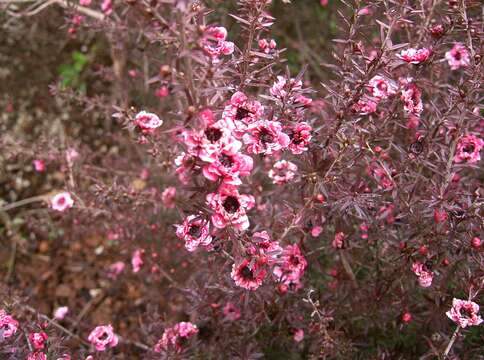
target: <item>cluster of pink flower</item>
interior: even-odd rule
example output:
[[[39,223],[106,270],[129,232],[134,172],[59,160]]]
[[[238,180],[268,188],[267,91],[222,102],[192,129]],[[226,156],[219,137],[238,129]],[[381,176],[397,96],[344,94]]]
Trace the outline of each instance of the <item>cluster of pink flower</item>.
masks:
[[[400,84],[398,85],[392,80],[377,74],[368,83],[368,88],[371,96],[365,96],[353,105],[353,111],[361,115],[367,115],[376,112],[378,104],[383,100],[400,92],[400,97],[403,103],[404,112],[409,116],[408,128],[415,128],[415,122],[418,126],[418,120],[423,110],[422,93],[415,83],[412,78],[403,78],[399,79]],[[450,51],[446,52],[445,56],[452,70],[469,66],[470,62],[469,52],[465,46],[457,42]],[[417,49],[411,48],[402,51],[396,56],[408,63],[415,64],[420,64],[428,60],[432,53],[429,49],[425,48]]]
[[[233,265],[231,275],[232,278],[237,285],[248,290],[255,290],[261,286],[267,274],[272,271],[275,281],[279,283],[278,291],[285,293],[289,288],[296,289],[301,287],[300,280],[307,266],[307,262],[300,250],[298,244],[288,245],[284,248],[281,247],[278,241],[273,241],[266,231],[254,233],[252,237],[252,244],[248,247],[247,252],[250,258],[245,258],[240,262]]]
[[[253,169],[253,158],[248,154],[262,154],[268,159],[272,157],[280,158],[282,151],[287,149],[293,154],[300,154],[307,150],[311,139],[311,126],[302,120],[306,108],[312,101],[303,95],[301,81],[279,76],[269,91],[275,102],[293,104],[291,120],[297,119],[290,125],[274,119],[268,121],[265,117],[265,107],[258,101],[239,91],[233,94],[223,109],[221,119],[216,120],[214,113],[209,108],[200,112],[198,125],[195,129],[185,130],[180,134],[180,139],[186,147],[175,161],[180,182],[187,184],[192,175],[201,172],[206,179],[219,184],[217,191],[206,194],[206,203],[212,211],[211,222],[215,229],[223,229],[229,226],[238,231],[246,231],[250,225],[247,212],[255,206],[255,200],[252,195],[239,193],[239,187],[243,184],[241,178],[250,175]],[[286,285],[298,283],[306,265],[297,245],[289,246],[282,250],[277,242],[271,242],[267,232],[253,234],[256,241],[249,258],[243,258],[234,264],[231,275],[237,285],[253,291],[259,287],[268,272],[267,265],[273,265],[271,252],[275,246],[283,256],[278,260],[279,264],[272,270],[278,281]],[[183,241],[188,251],[194,251],[200,246],[212,250],[212,239],[216,236],[205,216],[201,213],[187,216],[181,225],[177,225],[176,236]],[[281,185],[290,181],[297,175],[297,165],[287,160],[276,161],[268,174],[275,184]],[[294,260],[298,259],[296,267]],[[225,39],[225,32],[221,38]],[[272,43],[266,44],[270,48]]]
[[[234,51],[234,43],[232,42],[226,41],[227,35],[227,30],[223,27],[212,26],[208,26],[205,30],[201,42],[201,46],[204,51],[211,57],[214,62],[218,61],[219,56],[224,55],[231,55]]]
[[[182,351],[184,342],[186,341],[198,333],[197,326],[189,322],[179,322],[175,326],[165,329],[165,330],[161,338],[154,347],[154,352],[161,353],[169,351],[174,351],[178,353]]]

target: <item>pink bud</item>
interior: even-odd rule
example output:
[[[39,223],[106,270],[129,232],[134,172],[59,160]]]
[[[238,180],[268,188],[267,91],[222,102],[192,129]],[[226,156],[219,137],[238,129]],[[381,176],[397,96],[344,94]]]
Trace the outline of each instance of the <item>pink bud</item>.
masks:
[[[402,316],[402,320],[404,323],[408,323],[412,320],[412,316],[409,312],[405,312]]]
[[[471,243],[472,247],[477,249],[481,246],[481,242],[480,238],[476,237],[474,237],[471,241]]]

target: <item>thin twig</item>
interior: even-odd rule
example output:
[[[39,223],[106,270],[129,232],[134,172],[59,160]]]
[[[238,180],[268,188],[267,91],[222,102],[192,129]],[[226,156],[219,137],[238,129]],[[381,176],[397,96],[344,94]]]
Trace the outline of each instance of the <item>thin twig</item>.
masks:
[[[457,326],[446,348],[443,354],[443,359],[445,360],[447,357],[457,337],[458,333],[460,329],[460,326]]]

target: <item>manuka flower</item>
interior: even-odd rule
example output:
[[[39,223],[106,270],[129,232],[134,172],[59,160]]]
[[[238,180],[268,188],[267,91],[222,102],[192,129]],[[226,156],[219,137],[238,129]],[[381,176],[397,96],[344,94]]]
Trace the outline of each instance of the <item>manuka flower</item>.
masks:
[[[212,222],[216,228],[224,228],[229,225],[230,225],[239,230],[246,230],[249,226],[249,222],[246,211],[251,209],[254,206],[255,202],[254,198],[250,195],[243,195],[239,193],[236,187],[227,185],[219,188],[218,193],[211,193],[207,195],[207,203],[214,211],[212,218]]]
[[[178,238],[185,241],[185,246],[187,250],[191,252],[196,250],[200,245],[204,246],[208,246],[212,242],[212,238],[210,234],[209,227],[209,222],[201,217],[196,215],[191,215],[184,219],[183,225],[177,225],[176,234]]]
[[[264,108],[261,103],[255,100],[251,100],[242,92],[238,91],[232,95],[228,105],[224,109],[222,116],[222,120],[231,131],[233,135],[239,138],[243,135],[246,129],[247,125],[258,121],[263,116]]]
[[[160,127],[163,123],[156,114],[150,113],[145,111],[141,111],[135,116],[134,123],[140,128],[143,133],[153,133],[156,128]]]
[[[456,70],[462,67],[466,67],[470,65],[470,55],[468,49],[461,43],[455,43],[453,48],[445,53],[445,58],[448,62],[448,63],[452,70]]]
[[[245,258],[243,261],[238,264],[233,264],[231,276],[237,286],[242,287],[248,290],[255,290],[262,285],[262,283],[266,275],[266,270],[262,267],[260,263],[255,260],[251,261]]]
[[[457,163],[465,162],[468,163],[475,163],[480,161],[480,152],[484,144],[484,140],[481,139],[472,134],[468,134],[461,137],[457,145],[456,154],[454,160]]]
[[[53,196],[51,200],[51,205],[52,209],[62,212],[72,207],[74,203],[74,201],[71,196],[70,193],[66,192],[62,192]]]
[[[281,122],[262,120],[255,123],[250,124],[247,129],[247,133],[243,136],[243,140],[247,147],[247,152],[255,154],[265,154],[269,155],[285,148],[289,145],[290,139],[288,135],[282,132],[282,127]]]
[[[425,288],[431,286],[433,278],[433,274],[432,271],[428,270],[426,266],[420,262],[416,262],[412,264],[412,270],[417,277],[418,277],[418,281],[420,286]]]
[[[97,351],[104,351],[108,348],[115,347],[118,343],[118,337],[114,333],[113,328],[110,324],[105,326],[98,326],[92,330],[88,337],[89,342],[95,347]]]
[[[399,58],[408,63],[417,64],[419,64],[426,61],[430,56],[431,55],[431,51],[427,48],[419,48],[421,49],[409,48],[411,49],[402,50],[399,55],[397,55]]]
[[[483,321],[479,314],[479,305],[471,301],[462,300],[454,298],[452,303],[452,307],[450,311],[446,312],[446,315],[458,325],[463,328],[470,326],[476,326],[482,323]]]
[[[0,339],[3,338],[5,339],[10,337],[14,335],[17,331],[19,325],[18,321],[14,319],[11,315],[9,315],[2,309],[0,309]]]
[[[285,160],[281,160],[273,164],[272,170],[269,170],[268,175],[273,181],[273,183],[277,185],[281,185],[290,182],[295,176],[297,172],[298,168],[294,163]]]
[[[419,88],[415,84],[410,82],[406,84],[405,88],[401,91],[401,99],[404,104],[404,111],[409,114],[419,117],[423,109],[423,105],[421,97],[421,92]]]
[[[311,132],[313,128],[305,122],[300,122],[289,128],[289,134],[290,142],[287,148],[294,154],[300,154],[303,152],[308,150],[308,146],[311,140],[312,136]]]
[[[253,160],[250,156],[239,153],[241,145],[240,141],[234,141],[231,143],[227,144],[218,151],[213,153],[208,156],[203,157],[204,161],[209,162],[203,168],[203,173],[206,178],[212,181],[216,181],[220,178],[225,184],[234,185],[241,185],[241,181],[239,177],[249,175],[253,167]]]
[[[375,75],[369,82],[368,85],[370,92],[372,96],[378,99],[385,99],[391,96],[396,94],[397,90],[397,86],[391,81],[386,78],[379,75]]]
[[[201,42],[201,46],[203,49],[215,62],[218,61],[218,57],[222,55],[229,55],[233,53],[234,49],[234,43],[232,42],[226,41],[227,35],[227,30],[223,27],[210,26],[205,29]]]

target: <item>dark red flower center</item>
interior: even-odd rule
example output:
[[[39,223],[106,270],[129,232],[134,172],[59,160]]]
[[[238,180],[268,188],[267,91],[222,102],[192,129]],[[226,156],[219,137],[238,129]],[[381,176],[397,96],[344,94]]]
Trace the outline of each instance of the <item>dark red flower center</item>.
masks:
[[[274,137],[267,129],[263,128],[262,128],[259,134],[259,138],[262,143],[273,143],[274,139]]]
[[[240,204],[237,198],[233,196],[229,196],[224,200],[223,205],[224,209],[229,213],[233,213],[237,212],[240,207]]]
[[[289,136],[292,142],[292,143],[297,145],[303,142],[303,139],[300,132],[295,131],[291,131],[293,132],[289,133]]]
[[[221,154],[219,157],[219,160],[222,165],[227,168],[231,168],[233,165],[234,164],[233,159],[231,156],[225,154]]]
[[[473,153],[475,151],[475,147],[474,144],[467,144],[463,149],[464,152],[469,153]]]
[[[194,237],[199,237],[201,234],[201,227],[198,225],[191,225],[188,232],[189,232],[190,235]]]
[[[472,311],[470,307],[464,306],[463,306],[460,311],[461,315],[467,318],[472,318]]]
[[[244,279],[249,280],[254,280],[254,274],[252,270],[247,266],[244,266],[240,271],[240,273]]]
[[[289,259],[289,262],[294,266],[296,266],[300,264],[299,258],[297,256],[293,255],[291,255]]]
[[[219,140],[222,136],[222,132],[220,129],[211,127],[212,128],[208,128],[205,130],[205,134],[208,140],[212,142],[215,142]]]
[[[241,120],[246,117],[252,113],[250,111],[242,107],[238,107],[235,115],[235,119],[237,120]]]

